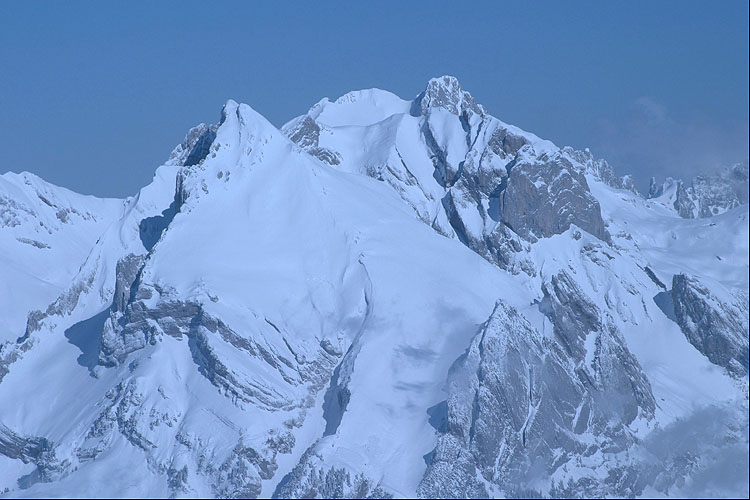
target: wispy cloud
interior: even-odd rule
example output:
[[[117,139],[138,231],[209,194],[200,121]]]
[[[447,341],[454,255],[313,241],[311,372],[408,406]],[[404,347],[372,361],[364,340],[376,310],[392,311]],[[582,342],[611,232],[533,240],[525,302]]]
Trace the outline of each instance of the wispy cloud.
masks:
[[[676,119],[665,104],[649,96],[642,96],[632,101],[626,112],[616,119],[608,118],[600,120],[599,134],[594,141],[595,153],[608,159],[621,174],[630,173],[635,176],[639,187],[645,188],[651,175],[661,179],[667,176],[688,179],[700,173],[711,171],[719,167],[741,161],[748,157],[748,120],[723,123],[703,117],[697,110],[690,118]]]
[[[634,107],[641,113],[642,117],[654,125],[663,124],[668,121],[667,116],[667,110],[666,106],[649,97],[644,96],[637,98],[634,102]]]

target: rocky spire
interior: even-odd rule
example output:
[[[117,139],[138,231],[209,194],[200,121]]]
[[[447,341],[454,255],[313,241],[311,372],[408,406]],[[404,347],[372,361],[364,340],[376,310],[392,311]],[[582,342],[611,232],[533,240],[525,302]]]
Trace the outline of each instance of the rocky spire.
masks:
[[[416,115],[425,114],[429,108],[440,107],[445,109],[454,114],[459,115],[468,110],[481,115],[485,115],[485,111],[482,106],[477,104],[471,94],[463,89],[456,77],[446,75],[438,78],[434,78],[429,81],[425,90],[415,98],[412,108],[412,114]]]

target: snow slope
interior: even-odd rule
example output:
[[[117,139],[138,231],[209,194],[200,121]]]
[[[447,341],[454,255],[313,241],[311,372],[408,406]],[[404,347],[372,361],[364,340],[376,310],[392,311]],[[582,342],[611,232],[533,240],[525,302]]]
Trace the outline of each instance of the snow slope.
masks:
[[[50,184],[29,172],[19,174],[7,173],[0,177],[0,285],[2,307],[0,317],[0,342],[18,338],[24,334],[27,313],[32,310],[44,308],[58,296],[70,283],[98,238],[112,222],[121,216],[124,207],[121,200],[96,198],[92,196],[84,196]]]

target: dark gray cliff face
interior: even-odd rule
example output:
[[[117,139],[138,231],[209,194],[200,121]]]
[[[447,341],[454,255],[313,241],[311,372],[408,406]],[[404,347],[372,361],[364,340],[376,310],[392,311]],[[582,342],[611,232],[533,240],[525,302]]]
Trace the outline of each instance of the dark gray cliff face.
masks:
[[[574,224],[600,239],[609,241],[610,237],[604,226],[598,201],[591,194],[586,180],[583,174],[575,169],[571,163],[562,156],[557,156],[549,159],[522,157],[513,163],[508,176],[507,185],[502,193],[500,210],[502,221],[507,224],[518,234],[533,241],[540,237],[548,237],[565,231]]]
[[[211,152],[211,148],[215,138],[218,125],[206,125],[202,123],[188,131],[182,143],[173,150],[168,161],[168,164],[184,166],[192,166],[201,163]]]
[[[598,201],[591,194],[583,172],[568,160],[569,155],[604,181],[615,187],[632,189],[632,180],[616,178],[612,169],[604,161],[595,161],[589,152],[581,152],[566,148],[551,155],[537,152],[526,137],[513,132],[488,115],[482,107],[476,104],[472,96],[462,89],[455,78],[446,77],[432,80],[425,91],[414,101],[413,112],[417,109],[423,118],[421,132],[435,167],[435,178],[446,190],[443,205],[457,236],[471,248],[495,263],[501,263],[490,256],[509,253],[507,246],[496,243],[510,238],[498,238],[497,221],[508,225],[516,234],[530,241],[564,232],[573,224],[608,242],[610,237],[605,228]],[[468,151],[462,161],[453,165],[446,161],[449,152],[438,147],[433,135],[430,112],[434,108],[440,108],[456,115],[465,132]],[[468,219],[476,219],[477,214],[484,222],[483,235],[470,234]]]
[[[501,155],[503,153],[512,157],[514,155],[524,146],[528,144],[528,140],[521,136],[516,135],[504,128],[500,127],[492,134],[487,144],[490,151],[497,155]]]
[[[677,322],[689,341],[712,362],[725,368],[735,376],[744,376],[748,374],[748,358],[750,354],[748,339],[748,303],[747,296],[736,298],[732,304],[721,300],[695,278],[681,273],[673,277],[671,296],[674,307],[674,314]]]
[[[597,173],[614,177],[610,167],[602,162],[595,162],[589,153],[576,152],[568,148],[551,155],[537,153],[526,137],[512,132],[474,104],[473,98],[452,80],[442,82],[441,91],[436,90],[440,80],[431,82],[424,94],[415,100],[424,116],[421,131],[435,167],[435,178],[446,190],[442,205],[451,226],[459,240],[483,257],[505,269],[536,274],[523,256],[524,242],[563,233],[574,224],[609,243],[610,237],[604,226],[598,202],[590,192],[584,175],[565,156],[578,154],[580,163],[590,163]],[[446,160],[450,153],[438,147],[432,133],[431,114],[432,107],[439,107],[457,115],[466,135],[467,152],[462,162],[451,164]],[[482,220],[482,227],[477,229],[476,220]]]
[[[38,482],[50,482],[59,478],[69,469],[70,463],[66,460],[61,461],[57,458],[54,444],[45,438],[33,436],[20,436],[0,423],[0,454],[12,459],[20,459],[24,464],[32,463],[36,465],[36,469],[18,480],[19,486],[26,488]]]
[[[132,300],[132,294],[135,290],[131,290],[136,282],[139,273],[145,261],[145,256],[130,254],[119,260],[116,267],[116,276],[114,297],[111,310],[114,312],[124,312],[127,305]]]
[[[692,182],[692,191],[698,207],[698,217],[709,217],[744,204],[748,204],[748,164],[747,159],[745,162],[736,164],[731,167],[723,169],[714,175],[703,175],[695,177]]]
[[[296,124],[286,131],[287,136],[294,142],[309,154],[330,165],[338,165],[341,160],[339,154],[326,148],[319,147],[320,125],[309,116],[305,116]]]
[[[651,419],[655,406],[650,387],[637,362],[623,345],[615,331],[596,323],[591,304],[585,303],[570,315],[562,304],[578,292],[560,277],[543,307],[548,310],[557,337],[569,339],[564,345],[542,334],[514,309],[499,303],[466,352],[454,365],[449,375],[448,398],[445,404],[446,419],[419,490],[420,496],[436,498],[462,498],[494,496],[500,491],[511,495],[508,485],[527,489],[539,475],[546,477],[575,460],[580,473],[575,479],[577,491],[593,495],[633,495],[632,484],[614,477],[602,482],[595,480],[597,460],[579,459],[601,453],[618,453],[633,445],[635,441],[627,427],[638,415]],[[596,335],[594,352],[587,357],[581,337],[583,333]],[[488,492],[484,480],[495,490]]]
[[[449,222],[459,240],[491,262],[511,271],[521,270],[531,275],[535,274],[530,263],[522,256],[526,243],[566,232],[573,224],[606,242],[610,242],[610,236],[605,227],[598,201],[591,194],[584,174],[578,170],[561,154],[537,158],[529,145],[523,145],[510,156],[502,149],[497,149],[500,143],[491,140],[482,152],[470,151],[459,172],[460,176],[447,191],[442,203]],[[479,217],[483,223],[480,233],[475,222]],[[495,138],[504,129],[498,129],[491,137]]]
[[[689,195],[687,190],[686,190],[682,181],[678,181],[676,198],[674,203],[674,207],[680,217],[687,218],[695,218],[695,204]]]
[[[555,336],[565,352],[577,365],[587,360],[589,364],[584,364],[585,374],[577,368],[577,374],[583,377],[582,383],[592,388],[598,410],[604,417],[600,424],[606,426],[606,421],[611,420],[629,424],[640,414],[649,418],[653,416],[656,406],[650,385],[638,362],[628,349],[620,334],[610,320],[607,312],[599,309],[580,289],[571,275],[562,271],[551,278],[550,283],[544,287],[544,298],[539,306],[541,312],[553,323]],[[590,335],[594,337],[593,345],[586,345]]]

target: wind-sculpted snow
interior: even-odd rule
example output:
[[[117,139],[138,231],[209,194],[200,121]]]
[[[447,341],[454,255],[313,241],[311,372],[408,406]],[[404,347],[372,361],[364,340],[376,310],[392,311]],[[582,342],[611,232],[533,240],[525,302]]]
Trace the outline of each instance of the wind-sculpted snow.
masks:
[[[127,200],[101,200],[75,195],[28,175],[4,175],[0,184],[0,326],[7,324],[0,342],[0,489],[10,496],[263,497],[414,497],[747,496],[747,237],[748,205],[734,206],[708,176],[702,198],[727,210],[708,219],[681,219],[674,204],[678,195],[688,210],[701,210],[688,188],[649,200],[589,151],[562,148],[492,117],[452,76],[433,79],[413,101],[376,89],[351,92],[333,101],[324,99],[278,130],[249,106],[227,101],[218,124],[193,127],[146,187]],[[19,300],[1,286],[20,282]]]

